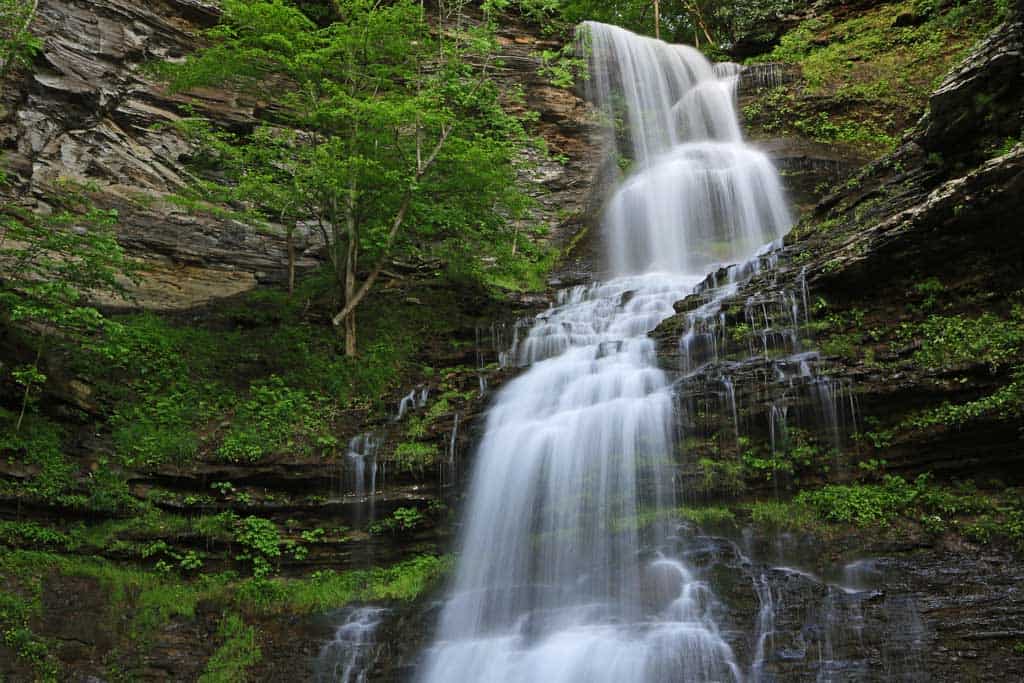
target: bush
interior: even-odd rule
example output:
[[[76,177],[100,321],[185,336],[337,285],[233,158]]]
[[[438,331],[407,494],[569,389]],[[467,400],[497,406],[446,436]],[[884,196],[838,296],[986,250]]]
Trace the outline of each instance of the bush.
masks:
[[[272,376],[267,380],[256,383],[251,387],[251,398],[242,404],[238,410],[231,428],[217,451],[219,457],[234,462],[245,460],[255,462],[266,456],[287,450],[302,454],[308,454],[316,443],[318,437],[326,434],[331,412],[324,398],[306,391],[287,386],[280,377]]]
[[[810,507],[821,518],[828,521],[856,524],[862,526],[889,522],[913,503],[920,490],[899,477],[887,475],[881,484],[830,485],[818,490],[801,492],[796,498],[795,503]]]

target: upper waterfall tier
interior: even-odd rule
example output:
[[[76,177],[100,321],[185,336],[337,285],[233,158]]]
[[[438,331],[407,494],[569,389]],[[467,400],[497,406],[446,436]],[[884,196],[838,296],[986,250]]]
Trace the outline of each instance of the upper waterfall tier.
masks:
[[[713,65],[695,49],[639,36],[618,27],[589,21],[580,27],[580,39],[590,63],[589,95],[612,128],[619,158],[629,161],[632,171],[612,197],[603,220],[610,270],[618,275],[660,271],[693,275],[704,274],[718,266],[747,259],[761,246],[782,237],[792,223],[778,175],[766,156],[744,144],[734,104],[737,72],[735,65]]]

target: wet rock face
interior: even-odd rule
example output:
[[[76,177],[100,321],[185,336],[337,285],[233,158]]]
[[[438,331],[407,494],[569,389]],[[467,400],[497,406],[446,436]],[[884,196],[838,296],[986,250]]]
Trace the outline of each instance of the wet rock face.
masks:
[[[857,419],[869,416],[895,427],[903,417],[946,401],[961,403],[996,391],[1007,379],[982,368],[957,368],[956,376],[922,367],[912,360],[914,351],[891,341],[861,358],[862,346],[872,345],[865,332],[881,337],[904,322],[920,322],[925,316],[906,295],[929,277],[942,283],[945,310],[975,318],[980,300],[996,312],[1019,286],[1019,265],[1024,257],[1018,218],[1024,206],[1024,148],[1020,144],[999,156],[983,152],[1007,119],[1017,126],[1024,109],[1020,88],[1007,88],[1019,78],[1024,27],[1018,19],[995,30],[934,94],[928,115],[897,152],[865,168],[840,190],[822,200],[787,239],[776,260],[717,303],[712,315],[700,314],[708,300],[705,292],[677,305],[680,315],[664,322],[655,333],[664,367],[683,376],[678,385],[686,436],[702,440],[717,433],[734,441],[734,426],[763,442],[771,439],[779,407],[789,411],[789,416],[823,414],[813,386],[790,368],[805,361],[818,376],[827,375],[835,386],[850,392],[846,431],[858,429]],[[893,470],[911,473],[932,470],[955,476],[1020,479],[1019,429],[1005,420],[985,420],[957,429],[896,438],[883,455]],[[820,297],[829,315],[857,320],[841,330],[849,339],[846,350],[821,343],[832,333],[822,311],[812,311]],[[872,456],[868,445],[848,442],[839,446],[851,462]],[[707,368],[688,367],[686,358],[699,360]],[[835,468],[828,476],[833,479],[851,475]],[[977,127],[958,129],[973,117]],[[821,431],[812,421],[799,426]],[[713,275],[704,289],[717,286]]]
[[[922,145],[930,152],[969,152],[978,139],[986,135],[997,137],[1019,137],[1024,123],[1024,12],[1018,11],[1016,16],[995,32],[957,69],[947,77],[930,99]]]
[[[820,542],[807,538],[757,536],[750,533],[725,536],[708,536],[688,530],[682,547],[719,597],[722,629],[742,668],[758,680],[828,680],[832,681],[1015,680],[1024,673],[1024,658],[1013,649],[1024,633],[1021,622],[1024,600],[1014,588],[1024,577],[1011,556],[997,553],[979,555],[931,547],[912,549],[878,547],[859,550],[870,554],[851,560],[829,558],[821,552]]]
[[[523,153],[519,178],[536,204],[518,226],[525,230],[537,225],[548,226],[551,243],[565,251],[566,257],[552,277],[556,286],[589,280],[592,273],[600,267],[600,259],[591,241],[585,240],[569,249],[580,234],[592,235],[600,213],[603,184],[606,169],[604,152],[599,143],[600,130],[591,107],[576,91],[552,85],[541,72],[541,51],[558,51],[563,45],[557,40],[538,36],[539,29],[508,17],[503,19],[498,34],[500,48],[495,77],[506,89],[506,108],[515,113],[534,112],[540,116],[531,130],[547,144],[547,155],[532,149]],[[521,90],[521,98],[514,95]]]
[[[889,472],[1016,482],[1024,476],[1018,420],[993,416],[955,428],[899,432],[901,420],[928,407],[969,401],[996,392],[1009,379],[982,366],[938,370],[921,367],[911,349],[891,341],[868,359],[860,347],[873,347],[868,331],[881,336],[902,322],[919,322],[940,309],[921,311],[912,296],[915,285],[932,277],[944,284],[942,314],[975,317],[982,311],[1000,312],[1018,285],[1024,249],[1019,238],[1019,217],[1024,209],[1024,144],[995,154],[991,141],[1020,135],[1023,25],[1017,19],[994,31],[933,95],[928,114],[896,153],[864,169],[846,186],[821,201],[769,262],[740,282],[733,293],[714,301],[709,292],[723,288],[728,272],[712,274],[701,292],[676,305],[677,314],[653,332],[664,368],[674,373],[680,429],[680,480],[683,491],[699,496],[700,477],[689,474],[699,456],[720,457],[743,438],[768,453],[782,424],[805,429],[827,446],[816,374],[849,397],[848,423],[839,432],[864,431],[867,415],[894,431],[892,442],[882,447],[842,438],[836,443],[844,465],[800,480],[806,486],[857,478],[855,463],[873,457],[886,458]],[[1024,673],[1021,629],[1020,561],[1012,555],[950,543],[868,548],[860,561],[848,553],[849,539],[817,540],[795,550],[792,543],[749,543],[735,537],[700,539],[703,571],[722,601],[737,658],[759,668],[765,680],[1018,680]],[[855,321],[839,328],[856,348],[823,352],[829,326],[813,324],[826,313]],[[770,605],[772,629],[758,626]],[[793,369],[806,362],[810,373]],[[819,296],[824,311],[814,311]]]
[[[129,253],[143,261],[143,279],[131,304],[158,310],[187,308],[252,289],[259,282],[281,281],[285,276],[288,249],[282,231],[257,231],[254,226],[189,211],[164,201],[165,196],[182,188],[188,180],[183,164],[190,151],[188,143],[166,125],[178,119],[181,105],[191,103],[199,113],[230,127],[243,128],[253,123],[259,104],[218,89],[171,95],[146,71],[146,63],[180,58],[196,47],[199,31],[216,23],[219,12],[215,3],[198,0],[163,0],[158,2],[41,0],[31,28],[42,39],[43,49],[32,68],[5,83],[0,137],[10,149],[5,158],[17,176],[17,192],[28,205],[45,210],[45,192],[61,179],[85,184],[100,205],[119,210],[119,237]],[[298,268],[307,269],[319,263],[312,231],[298,231]]]

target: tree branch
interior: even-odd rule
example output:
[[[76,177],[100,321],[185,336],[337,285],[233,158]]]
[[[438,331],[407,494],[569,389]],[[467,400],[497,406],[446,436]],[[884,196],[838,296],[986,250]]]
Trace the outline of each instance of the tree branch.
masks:
[[[404,221],[412,200],[415,185],[430,169],[453,129],[455,124],[442,127],[440,137],[424,162],[418,167],[411,184],[404,196],[401,204],[394,218],[384,246],[383,253],[356,292],[339,313],[332,318],[332,323],[336,326],[340,325],[354,310],[366,295],[381,273],[388,257],[390,249]]]

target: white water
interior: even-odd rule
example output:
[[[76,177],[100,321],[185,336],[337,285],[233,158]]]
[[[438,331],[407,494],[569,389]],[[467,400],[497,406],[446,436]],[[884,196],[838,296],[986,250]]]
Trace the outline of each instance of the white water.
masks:
[[[341,622],[336,628],[333,640],[329,641],[322,647],[315,663],[315,683],[365,683],[367,679],[367,670],[372,663],[375,633],[388,611],[383,608],[368,606],[353,609],[342,615]]]
[[[558,305],[539,317],[525,338],[516,338],[516,363],[531,367],[497,394],[477,453],[457,573],[441,617],[437,642],[427,653],[419,679],[433,683],[704,681],[743,680],[744,674],[716,624],[717,599],[698,572],[677,559],[645,555],[643,548],[666,547],[665,529],[643,522],[642,512],[672,505],[673,405],[666,375],[656,367],[654,343],[647,336],[708,273],[722,264],[747,261],[785,232],[791,222],[775,171],[764,156],[743,144],[734,108],[735,68],[713,66],[691,47],[673,46],[605,25],[589,23],[592,98],[611,120],[625,121],[619,155],[631,159],[632,171],[609,200],[604,229],[613,280],[562,292]]]

